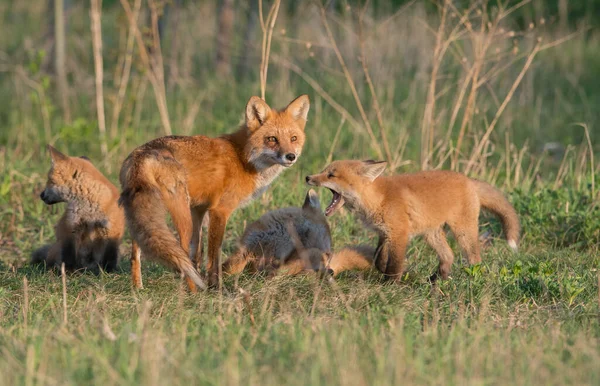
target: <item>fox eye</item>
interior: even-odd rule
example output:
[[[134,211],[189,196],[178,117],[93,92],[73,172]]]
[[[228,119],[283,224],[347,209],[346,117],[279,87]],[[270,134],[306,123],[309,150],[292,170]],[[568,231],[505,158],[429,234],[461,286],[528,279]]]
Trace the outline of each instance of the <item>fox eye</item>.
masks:
[[[292,136],[291,138],[291,142],[293,142],[297,141],[297,137],[296,136]]]
[[[274,136],[270,136],[266,138],[267,142],[272,143],[277,143],[278,141],[276,137]]]
[[[72,176],[73,179],[77,178],[78,174],[78,172],[79,171],[75,170]]]
[[[335,177],[333,173],[334,172],[328,172],[327,178],[331,178]]]

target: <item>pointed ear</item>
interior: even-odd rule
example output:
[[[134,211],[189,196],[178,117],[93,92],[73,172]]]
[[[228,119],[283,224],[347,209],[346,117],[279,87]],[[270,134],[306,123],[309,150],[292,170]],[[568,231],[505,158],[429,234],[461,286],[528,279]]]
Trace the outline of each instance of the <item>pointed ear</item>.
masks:
[[[311,189],[307,192],[303,206],[303,209],[313,208],[317,209],[320,209],[320,201],[318,196],[316,192],[312,189]]]
[[[382,161],[367,160],[362,162],[362,175],[368,178],[372,182],[379,176],[384,172],[388,162]]]
[[[53,164],[58,161],[66,161],[70,158],[50,145],[47,145],[47,148],[50,154],[51,158]]]
[[[285,112],[289,114],[294,120],[302,120],[306,121],[310,106],[310,101],[308,95],[301,95],[294,100],[286,107]]]
[[[246,107],[245,118],[246,125],[252,132],[258,128],[263,125],[268,118],[271,112],[270,108],[265,101],[260,98],[256,96],[252,96],[248,102]]]

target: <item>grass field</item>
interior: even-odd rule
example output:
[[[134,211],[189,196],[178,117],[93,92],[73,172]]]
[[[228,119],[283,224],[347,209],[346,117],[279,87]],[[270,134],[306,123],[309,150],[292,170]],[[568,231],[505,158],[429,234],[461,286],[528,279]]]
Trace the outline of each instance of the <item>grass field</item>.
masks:
[[[267,103],[279,108],[301,92],[311,96],[306,148],[297,164],[285,172],[261,198],[233,215],[228,225],[222,253],[229,256],[246,223],[275,208],[301,204],[306,191],[304,176],[319,171],[332,158],[386,159],[395,173],[435,168],[456,170],[489,182],[504,190],[522,218],[523,238],[518,255],[511,253],[502,237],[498,221],[485,215],[481,219],[481,232],[494,236],[476,267],[457,257],[451,279],[433,286],[426,280],[438,265],[434,252],[418,239],[410,245],[407,272],[400,285],[385,283],[377,272],[345,273],[332,283],[312,276],[267,278],[245,275],[226,279],[222,290],[190,294],[178,276],[161,266],[143,260],[144,290],[131,289],[128,257],[130,242],[128,235],[121,248],[122,261],[117,273],[60,275],[28,266],[30,251],[53,239],[53,226],[65,208],[45,206],[39,198],[50,162],[44,148],[47,142],[72,155],[87,155],[116,183],[120,164],[133,148],[166,132],[164,112],[157,107],[164,96],[172,133],[218,135],[238,128],[247,99],[260,93],[262,29],[258,25],[248,41],[240,32],[231,41],[232,60],[251,68],[247,75],[216,76],[213,62],[217,29],[202,20],[216,20],[217,7],[211,2],[184,2],[169,11],[161,48],[164,84],[156,88],[138,48],[120,3],[106,0],[101,15],[106,126],[104,135],[98,123],[89,6],[70,1],[67,47],[68,115],[61,104],[47,41],[47,1],[1,2],[0,19],[5,21],[0,39],[0,384],[119,384],[596,384],[600,383],[599,193],[600,37],[592,17],[562,28],[551,8],[527,0],[512,11],[483,0],[461,8],[417,1],[401,8],[374,6],[364,14],[354,3],[327,10],[312,2],[281,10],[275,23],[266,90]],[[330,218],[335,247],[374,242],[374,235],[344,210]],[[140,28],[151,16],[147,3],[141,2]],[[247,31],[240,5],[236,31]],[[248,58],[241,53],[247,43],[252,49]],[[323,203],[331,194],[319,191]],[[265,3],[265,17],[273,2]]]

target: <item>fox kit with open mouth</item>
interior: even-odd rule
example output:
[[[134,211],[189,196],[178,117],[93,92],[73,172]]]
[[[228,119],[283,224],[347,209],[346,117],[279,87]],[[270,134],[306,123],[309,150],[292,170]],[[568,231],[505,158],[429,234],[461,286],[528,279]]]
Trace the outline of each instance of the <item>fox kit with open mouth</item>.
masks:
[[[454,258],[453,252],[447,242],[444,226],[448,226],[465,252],[470,264],[481,262],[478,238],[478,220],[481,207],[490,211],[500,218],[509,245],[515,252],[519,241],[520,223],[515,210],[501,192],[489,184],[469,178],[462,174],[449,171],[428,171],[391,176],[381,176],[386,166],[386,162],[346,160],[332,162],[319,174],[305,177],[309,185],[327,187],[334,196],[325,212],[328,217],[343,206],[357,213],[366,225],[371,227],[380,235],[374,265],[389,278],[396,280],[401,277],[404,267],[405,252],[409,241],[414,236],[423,235],[426,241],[437,252],[440,262],[438,272],[431,277],[445,279],[449,276]]]

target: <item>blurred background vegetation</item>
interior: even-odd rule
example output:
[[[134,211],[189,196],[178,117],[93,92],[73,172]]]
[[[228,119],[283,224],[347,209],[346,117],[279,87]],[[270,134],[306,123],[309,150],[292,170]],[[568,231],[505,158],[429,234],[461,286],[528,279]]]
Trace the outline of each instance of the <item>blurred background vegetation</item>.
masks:
[[[300,93],[308,93],[312,100],[306,147],[298,166],[283,177],[288,191],[302,185],[302,175],[320,168],[331,158],[371,158],[388,160],[392,172],[437,168],[457,170],[488,181],[523,198],[523,211],[543,212],[529,193],[542,194],[549,209],[571,219],[569,208],[578,207],[581,221],[597,208],[598,145],[600,108],[600,0],[345,1],[137,0],[42,0],[20,1],[1,0],[0,5],[0,156],[2,216],[8,218],[0,227],[4,236],[36,231],[40,223],[19,232],[19,226],[29,215],[33,221],[45,209],[37,199],[48,163],[44,148],[48,142],[73,155],[87,154],[114,182],[122,161],[133,148],[162,134],[197,134],[216,135],[233,130],[241,121],[245,104],[251,95],[263,95],[271,106],[282,107]],[[568,223],[568,234],[589,228],[572,242],[596,242],[599,224]],[[277,187],[267,194],[260,205],[270,204],[273,193],[279,200],[275,206],[295,203],[297,198]],[[559,195],[547,193],[566,186],[570,192]],[[574,196],[572,206],[563,198]]]

